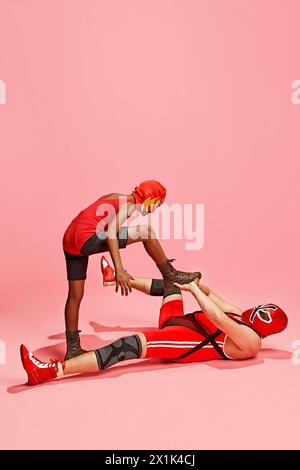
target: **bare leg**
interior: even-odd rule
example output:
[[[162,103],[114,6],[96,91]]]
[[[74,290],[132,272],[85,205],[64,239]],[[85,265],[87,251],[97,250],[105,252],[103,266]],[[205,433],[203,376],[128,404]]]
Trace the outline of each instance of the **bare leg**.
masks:
[[[173,294],[168,296],[163,299],[162,304],[163,305],[171,301],[178,300],[182,300],[182,295],[180,294]]]
[[[63,372],[63,376],[64,375],[79,373],[89,373],[98,372],[99,369],[94,351],[91,351],[76,357],[70,359],[65,361],[65,368]]]
[[[79,310],[80,306],[84,293],[84,288],[85,280],[74,280],[69,282],[69,288],[68,295],[65,307],[65,317],[66,331],[71,331],[78,330],[78,324]]]
[[[144,293],[147,295],[151,295],[151,289],[152,283],[154,280],[158,282],[160,281],[159,279],[145,278],[141,277],[137,277],[133,279],[135,280],[131,280],[131,285],[134,289]],[[200,288],[204,294],[205,294],[214,300],[215,299],[216,299],[217,294],[215,293],[205,285],[201,283]]]
[[[136,278],[133,280],[131,280],[131,287],[135,289],[148,295],[150,295],[150,292],[153,279],[149,278]]]
[[[128,228],[128,244],[139,242],[143,242],[146,251],[156,264],[164,280],[165,289],[169,290],[173,290],[174,281],[180,284],[187,284],[197,278],[201,278],[201,272],[190,272],[178,271],[172,266],[171,261],[166,256],[161,246],[159,241],[156,237],[155,233],[151,226],[147,225],[140,225]]]
[[[79,309],[84,293],[84,288],[85,280],[73,280],[69,282],[69,290],[65,308],[65,318],[66,330],[67,350],[65,359],[69,359],[78,355],[87,352],[81,348],[80,341],[78,326]]]
[[[128,244],[139,242],[143,242],[146,251],[156,264],[161,264],[167,261],[167,258],[164,252],[158,239],[157,239],[154,231],[150,225],[140,225],[133,227],[128,227]]]

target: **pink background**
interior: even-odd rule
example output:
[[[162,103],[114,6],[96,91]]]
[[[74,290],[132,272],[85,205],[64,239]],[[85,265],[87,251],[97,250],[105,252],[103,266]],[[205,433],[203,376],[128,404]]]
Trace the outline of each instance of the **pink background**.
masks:
[[[299,197],[300,107],[291,103],[291,83],[299,78],[300,4],[298,0],[138,0],[88,0],[0,0],[0,77],[7,85],[7,104],[0,106],[1,208],[1,339],[7,343],[7,365],[1,365],[1,415],[0,448],[140,449],[299,448],[299,367],[291,363],[292,341],[299,339]],[[22,341],[44,359],[63,353],[63,310],[67,287],[61,241],[66,226],[79,211],[101,195],[111,191],[130,192],[138,182],[151,178],[159,179],[168,189],[167,202],[205,203],[205,243],[202,251],[184,251],[184,241],[163,241],[168,255],[178,259],[176,267],[201,269],[208,284],[243,307],[272,300],[285,308],[291,320],[287,331],[266,341],[265,348],[256,359],[237,363],[217,362],[184,366],[155,361],[117,366],[101,375],[67,379],[31,389],[22,385],[25,379],[17,348]],[[86,293],[80,313],[84,347],[95,348],[121,335],[156,325],[159,300],[135,293],[126,300],[101,287],[98,255],[91,258]],[[139,244],[122,253],[126,268],[133,274],[157,276],[157,271]],[[186,309],[195,307],[188,297]]]

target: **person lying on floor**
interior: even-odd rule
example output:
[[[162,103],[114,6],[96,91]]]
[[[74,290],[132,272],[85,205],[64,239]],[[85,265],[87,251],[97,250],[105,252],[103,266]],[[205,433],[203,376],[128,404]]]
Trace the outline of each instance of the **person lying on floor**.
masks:
[[[287,316],[281,308],[272,303],[258,305],[245,311],[225,300],[197,279],[187,284],[181,285],[175,283],[173,289],[165,290],[163,280],[141,278],[137,278],[131,281],[132,287],[146,294],[163,297],[157,329],[148,330],[129,336],[121,338],[108,345],[65,361],[57,359],[52,359],[48,362],[43,362],[28,351],[24,344],[20,347],[22,363],[28,377],[28,385],[35,385],[72,374],[79,374],[100,372],[124,360],[139,359],[159,358],[182,363],[199,362],[219,359],[224,360],[240,360],[254,357],[261,348],[263,338],[282,331],[286,328],[288,321]],[[184,315],[183,302],[181,291],[186,291],[192,294],[201,310]]]

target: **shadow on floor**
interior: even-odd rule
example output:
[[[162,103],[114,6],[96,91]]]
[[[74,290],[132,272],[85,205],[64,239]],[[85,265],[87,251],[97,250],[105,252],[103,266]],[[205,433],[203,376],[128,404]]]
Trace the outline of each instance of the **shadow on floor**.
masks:
[[[146,330],[151,330],[155,329],[155,327],[143,326],[129,327],[123,327],[119,325],[115,326],[109,326],[100,324],[93,321],[88,322],[93,329],[95,333],[101,333],[118,331],[123,332],[136,332]],[[49,335],[48,339],[53,340],[65,340],[65,334],[64,332],[53,335]],[[90,335],[82,335],[82,338],[85,338]]]
[[[189,363],[183,364],[161,359],[146,359],[123,364],[119,364],[100,373],[76,375],[67,377],[42,384],[34,387],[57,386],[61,384],[71,383],[79,381],[101,380],[111,378],[117,378],[125,374],[139,373],[185,367],[199,367],[200,363]],[[265,359],[282,360],[290,360],[292,356],[291,351],[267,348],[261,350],[257,356],[251,359],[236,361],[213,360],[201,363],[202,367],[211,367],[221,370],[230,370],[259,365],[264,363]],[[65,351],[65,337],[64,333],[59,333],[48,337],[48,339],[55,340],[63,339],[63,342],[47,346],[33,351],[34,355],[42,360],[49,360],[50,357],[64,357]],[[148,327],[122,327],[118,326],[112,327],[99,324],[91,320],[90,324],[96,333],[120,331],[134,332],[152,329]],[[110,341],[101,339],[98,335],[90,334],[86,335],[81,335],[82,343],[82,347],[89,350],[93,350],[105,345]],[[23,384],[9,387],[6,392],[13,394],[31,390],[33,388]]]
[[[117,365],[109,369],[107,369],[101,373],[76,375],[72,376],[68,376],[61,379],[48,382],[35,386],[34,389],[43,386],[55,386],[68,383],[96,380],[110,379],[117,378],[125,374],[140,373],[142,372],[162,370],[191,366],[195,364],[185,364],[173,363],[169,361],[160,359],[147,359],[145,360],[133,361],[130,363],[122,365]],[[12,394],[32,390],[32,387],[29,387],[25,384],[8,387],[7,392]],[[36,350],[33,354],[37,355]]]

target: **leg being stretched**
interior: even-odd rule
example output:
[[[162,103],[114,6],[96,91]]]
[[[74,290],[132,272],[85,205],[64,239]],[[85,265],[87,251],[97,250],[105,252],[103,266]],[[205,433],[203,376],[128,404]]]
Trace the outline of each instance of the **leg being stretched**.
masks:
[[[162,297],[165,296],[170,295],[170,292],[165,290],[164,283],[163,279],[146,278],[140,277],[135,277],[131,282],[131,287],[134,289],[151,296],[158,296]],[[200,289],[208,296],[210,291],[206,285],[201,284]],[[179,293],[180,295],[180,290],[174,287],[174,293]]]
[[[164,296],[160,310],[159,319],[159,329],[163,328],[164,324],[171,318],[179,316],[184,316],[184,311],[182,295],[180,290],[178,288],[178,292],[170,293],[170,291],[164,291]]]
[[[153,279],[149,278],[135,277],[131,282],[131,287],[139,291],[151,296],[164,296],[164,283],[162,279]],[[101,269],[103,277],[103,286],[115,286],[115,272],[113,267],[109,263],[105,256],[102,256],[101,261]],[[180,291],[178,288],[177,290],[179,293]]]

